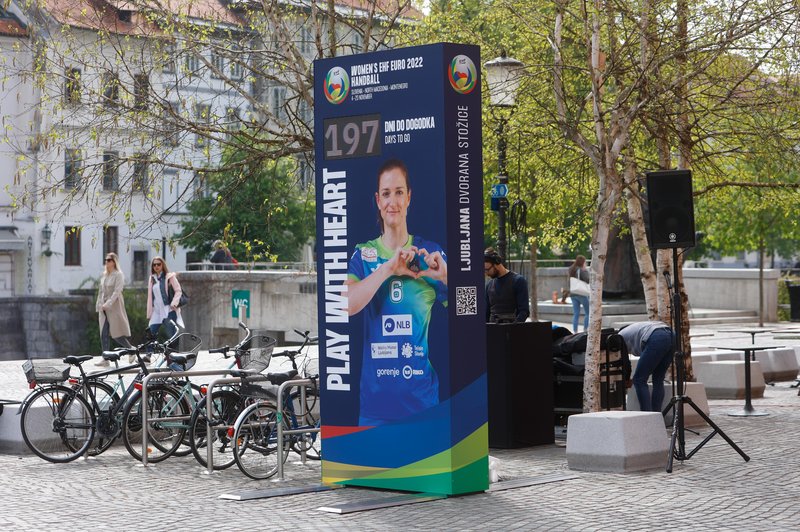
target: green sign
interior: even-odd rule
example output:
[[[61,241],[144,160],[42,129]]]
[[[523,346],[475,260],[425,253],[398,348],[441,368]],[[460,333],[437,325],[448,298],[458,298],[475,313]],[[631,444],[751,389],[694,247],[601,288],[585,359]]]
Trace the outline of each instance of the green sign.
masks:
[[[250,319],[250,290],[232,290],[231,294],[232,298],[232,318],[239,318],[239,312],[238,307],[242,306],[246,307],[246,315],[241,316]]]

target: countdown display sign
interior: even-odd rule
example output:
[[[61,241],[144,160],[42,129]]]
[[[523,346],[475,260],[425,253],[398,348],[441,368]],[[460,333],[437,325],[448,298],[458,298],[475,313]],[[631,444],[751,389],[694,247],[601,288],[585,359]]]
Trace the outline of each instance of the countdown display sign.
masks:
[[[486,379],[481,112],[479,47],[466,45],[436,44],[319,60],[315,62],[315,141],[317,220],[317,253],[323,482],[445,494],[468,493],[488,489],[488,441]]]

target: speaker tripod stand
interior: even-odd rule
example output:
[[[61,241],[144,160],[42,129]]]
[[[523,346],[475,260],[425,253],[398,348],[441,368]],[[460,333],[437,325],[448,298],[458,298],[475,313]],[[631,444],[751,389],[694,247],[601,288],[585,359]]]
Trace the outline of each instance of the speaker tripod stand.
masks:
[[[669,272],[663,272],[670,292],[672,303],[672,318],[674,337],[674,359],[676,379],[676,392],[662,412],[664,416],[673,408],[673,427],[670,442],[668,461],[666,472],[672,473],[674,459],[684,461],[689,459],[718,433],[747,463],[751,458],[742,451],[694,402],[685,392],[685,368],[681,334],[682,330],[679,279],[676,273],[676,287],[671,285]],[[693,449],[687,453],[686,449],[684,419],[684,405],[691,407],[713,430]],[[673,248],[673,271],[678,272],[678,259],[677,248]]]

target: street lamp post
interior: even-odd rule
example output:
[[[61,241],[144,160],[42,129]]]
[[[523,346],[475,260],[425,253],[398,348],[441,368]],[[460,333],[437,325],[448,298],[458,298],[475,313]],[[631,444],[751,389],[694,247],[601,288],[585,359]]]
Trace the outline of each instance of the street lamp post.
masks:
[[[519,60],[507,57],[503,50],[501,56],[490,61],[485,64],[487,81],[490,99],[490,105],[493,110],[497,110],[498,121],[497,133],[498,165],[497,185],[493,188],[493,198],[497,198],[498,224],[498,251],[503,258],[507,260],[506,214],[509,204],[507,197],[508,187],[508,178],[506,170],[506,124],[511,113],[516,104],[516,98],[524,68],[524,64]]]

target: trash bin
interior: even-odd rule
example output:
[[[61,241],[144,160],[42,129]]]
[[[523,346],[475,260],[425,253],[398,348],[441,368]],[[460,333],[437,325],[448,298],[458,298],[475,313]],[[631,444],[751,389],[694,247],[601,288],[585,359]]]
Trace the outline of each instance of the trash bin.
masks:
[[[792,281],[786,279],[785,283],[788,291],[790,303],[790,318],[792,322],[796,322],[800,321],[800,284],[792,284]]]

